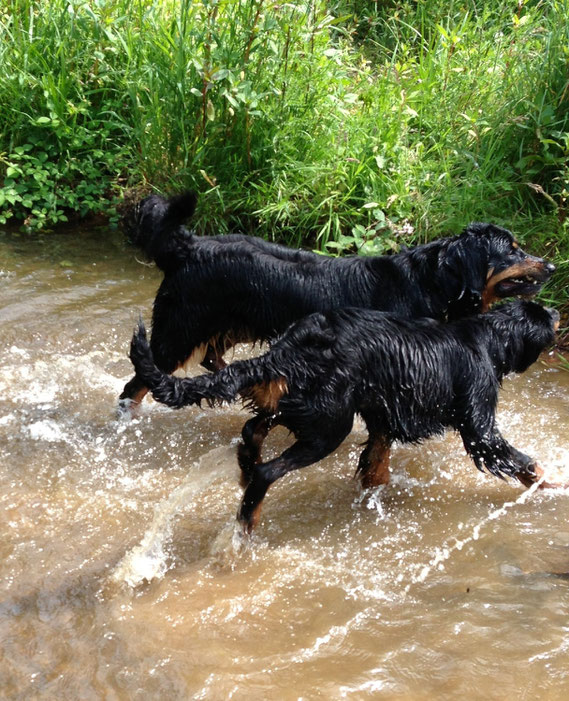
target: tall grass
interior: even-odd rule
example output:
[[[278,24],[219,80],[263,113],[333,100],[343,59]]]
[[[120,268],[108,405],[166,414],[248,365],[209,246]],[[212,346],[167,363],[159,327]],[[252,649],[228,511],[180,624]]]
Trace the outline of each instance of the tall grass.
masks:
[[[53,225],[72,212],[108,211],[109,200],[129,187],[167,190],[193,186],[202,192],[197,222],[199,231],[238,229],[330,251],[378,252],[398,245],[400,239],[423,240],[461,227],[471,219],[494,220],[513,229],[534,251],[555,256],[561,268],[556,296],[567,302],[569,235],[565,218],[569,185],[568,66],[569,0],[502,2],[423,0],[383,3],[366,0],[296,0],[286,3],[263,0],[107,0],[98,4],[84,0],[11,0],[0,17],[0,217],[24,220],[29,229]]]

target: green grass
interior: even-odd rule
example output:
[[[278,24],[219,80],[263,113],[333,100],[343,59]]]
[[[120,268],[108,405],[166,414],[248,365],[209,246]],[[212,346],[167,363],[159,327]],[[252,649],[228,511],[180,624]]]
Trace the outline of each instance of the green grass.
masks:
[[[241,230],[334,253],[357,250],[364,255],[458,231],[471,220],[492,220],[511,228],[531,251],[553,257],[560,268],[547,294],[564,307],[569,304],[569,227],[567,220],[569,133],[569,0],[502,2],[424,0],[378,3],[371,0],[316,0],[279,3],[266,0],[153,1],[13,0],[0,13],[0,221],[17,221],[28,229],[53,227],[70,215],[112,211],[113,201],[129,188],[171,191],[190,186],[202,192],[196,224],[199,232]]]

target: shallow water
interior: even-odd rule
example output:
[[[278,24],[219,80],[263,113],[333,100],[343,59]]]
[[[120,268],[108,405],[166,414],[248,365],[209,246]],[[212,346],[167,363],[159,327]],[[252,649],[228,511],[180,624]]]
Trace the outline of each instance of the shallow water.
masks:
[[[139,312],[149,321],[152,300],[161,276],[157,270],[141,265],[119,238],[97,230],[33,240],[8,236],[0,238],[0,501],[0,676],[3,698],[114,699],[446,699],[565,698],[569,693],[569,491],[530,492],[478,472],[465,456],[458,438],[452,434],[417,447],[395,447],[392,485],[371,495],[362,495],[352,477],[365,433],[360,423],[334,456],[277,482],[266,497],[261,525],[250,541],[244,541],[233,525],[240,496],[234,450],[245,415],[239,407],[174,412],[147,400],[138,418],[128,423],[114,420],[115,401],[129,375],[128,342]],[[498,419],[505,435],[517,447],[539,458],[544,467],[569,474],[569,374],[541,361],[528,374],[505,381]],[[289,440],[277,430],[268,445],[276,450]]]

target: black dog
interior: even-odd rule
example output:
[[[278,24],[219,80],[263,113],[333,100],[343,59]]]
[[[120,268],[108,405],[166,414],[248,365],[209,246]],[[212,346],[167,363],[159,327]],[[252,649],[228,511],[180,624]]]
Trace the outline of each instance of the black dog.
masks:
[[[189,232],[182,224],[194,211],[197,197],[188,193],[166,200],[154,195],[142,200],[133,211],[126,224],[131,240],[154,259],[165,275],[154,302],[151,346],[157,367],[168,373],[185,364],[193,355],[208,369],[224,368],[223,353],[237,342],[269,341],[282,333],[291,323],[311,313],[352,306],[393,312],[408,318],[429,317],[441,320],[458,318],[486,310],[493,301],[504,297],[535,294],[555,269],[553,265],[524,253],[508,230],[489,224],[471,224],[461,235],[433,242],[391,256],[330,258],[306,251],[294,250],[245,235],[199,237]],[[136,376],[125,386],[120,398],[123,411],[142,399],[148,390],[140,377]]]
[[[259,520],[261,503],[270,484],[288,472],[318,462],[338,447],[349,433],[356,413],[363,417],[370,435],[357,470],[364,488],[389,482],[389,452],[392,442],[419,442],[450,427],[458,431],[476,466],[500,477],[511,475],[529,487],[543,475],[533,460],[508,444],[497,429],[495,417],[498,390],[503,376],[512,371],[521,373],[535,361],[542,350],[553,342],[560,314],[529,301],[517,301],[497,307],[487,313],[445,324],[427,319],[409,321],[391,314],[353,308],[313,314],[291,326],[264,356],[234,363],[216,373],[181,379],[165,374],[154,365],[142,324],[133,337],[130,355],[138,375],[157,400],[177,408],[202,401],[231,401],[239,395],[248,399],[256,414],[243,428],[239,459],[245,491],[238,518],[250,532]],[[298,441],[276,458],[262,464],[260,454],[262,442],[273,425],[283,425],[293,433]]]

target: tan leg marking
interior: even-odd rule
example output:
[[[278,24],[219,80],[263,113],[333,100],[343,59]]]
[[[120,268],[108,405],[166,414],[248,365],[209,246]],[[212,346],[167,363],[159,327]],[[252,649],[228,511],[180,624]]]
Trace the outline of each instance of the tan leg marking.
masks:
[[[388,484],[390,479],[389,465],[390,459],[390,443],[383,438],[378,438],[369,443],[366,448],[367,454],[367,461],[368,467],[361,477],[361,483],[363,488],[371,488],[379,486],[383,484]]]

